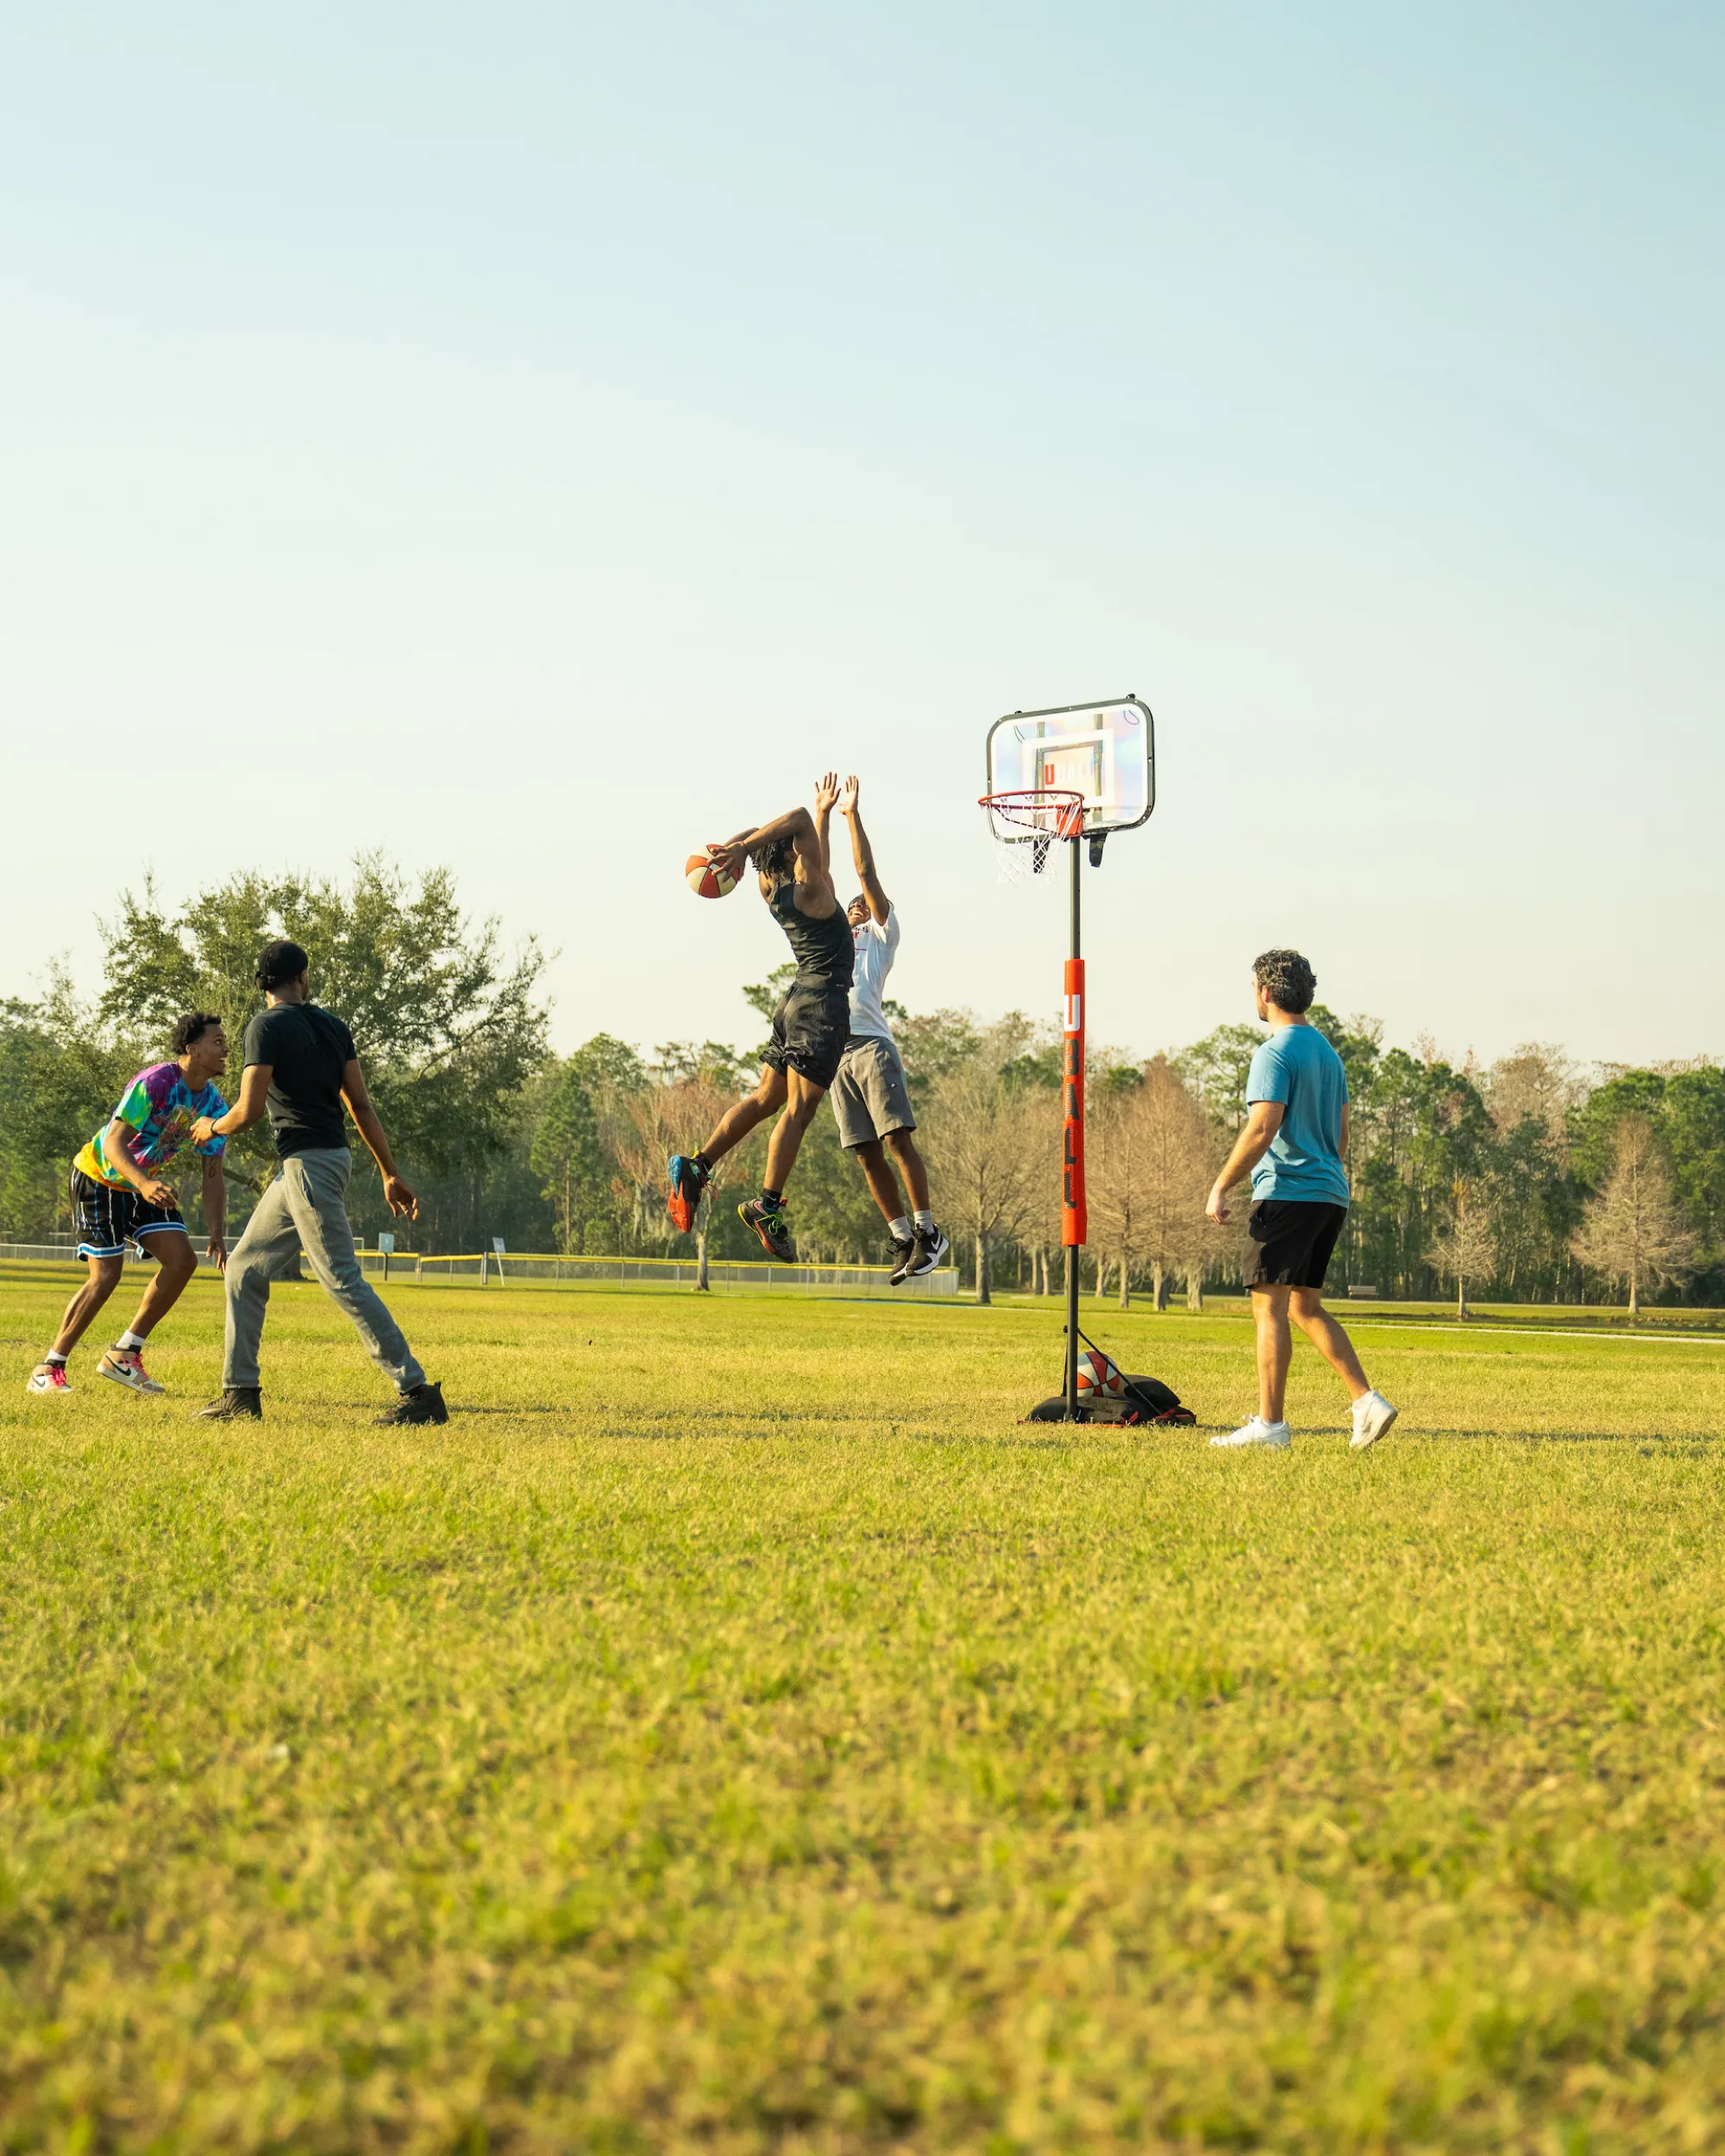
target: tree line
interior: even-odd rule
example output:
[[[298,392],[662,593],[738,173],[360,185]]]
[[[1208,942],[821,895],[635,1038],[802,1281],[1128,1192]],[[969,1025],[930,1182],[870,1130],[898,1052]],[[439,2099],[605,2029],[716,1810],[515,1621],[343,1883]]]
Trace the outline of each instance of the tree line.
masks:
[[[375,1099],[423,1205],[412,1240],[427,1251],[471,1250],[501,1235],[513,1250],[662,1255],[687,1247],[664,1214],[664,1156],[693,1147],[758,1072],[758,1048],[673,1041],[646,1050],[600,1032],[568,1056],[550,1052],[543,951],[533,938],[506,952],[498,923],[465,916],[447,870],[411,879],[380,856],[364,856],[346,880],[234,875],[171,910],[153,887],[122,893],[103,933],[103,988],[91,1000],[59,968],[37,996],[0,1003],[0,1239],[53,1240],[68,1230],[66,1168],[140,1066],[161,1058],[172,1018],[187,1008],[219,1011],[235,1041],[262,1000],[250,978],[256,950],[273,936],[289,934],[315,953],[314,993],[352,1024]],[[1344,1060],[1352,1106],[1348,1164],[1354,1197],[1333,1278],[1389,1296],[1563,1300],[1725,1300],[1725,1071],[1710,1060],[1584,1071],[1554,1045],[1531,1044],[1486,1067],[1384,1044],[1379,1024],[1311,1012]],[[1059,1042],[1054,1030],[1015,1012],[989,1022],[962,1009],[913,1013],[889,1005],[935,1184],[935,1204],[974,1289],[1055,1293],[1061,1284]],[[1090,1231],[1085,1284],[1157,1304],[1238,1280],[1242,1220],[1219,1230],[1202,1219],[1204,1193],[1245,1114],[1246,1069],[1263,1029],[1225,1023],[1195,1044],[1146,1059],[1093,1048],[1088,1075]],[[881,1262],[886,1230],[825,1113],[806,1139],[790,1199],[800,1248],[824,1262]],[[761,1174],[765,1131],[723,1162],[693,1238],[702,1258],[759,1256],[732,1205]],[[275,1167],[265,1125],[229,1147],[230,1203],[261,1190]],[[357,1164],[351,1205],[363,1236],[390,1225],[369,1160]],[[788,968],[741,991],[766,1028]],[[196,1173],[182,1193],[189,1222],[199,1228]]]

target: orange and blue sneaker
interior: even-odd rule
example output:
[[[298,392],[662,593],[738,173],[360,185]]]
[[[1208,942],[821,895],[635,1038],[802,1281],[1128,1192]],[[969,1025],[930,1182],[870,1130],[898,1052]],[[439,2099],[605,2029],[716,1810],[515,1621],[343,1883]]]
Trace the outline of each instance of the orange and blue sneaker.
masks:
[[[688,1233],[693,1227],[697,1210],[711,1173],[698,1157],[673,1154],[667,1163],[669,1188],[667,1208],[673,1224],[680,1232]]]
[[[754,1232],[769,1256],[785,1263],[795,1263],[795,1250],[789,1233],[787,1210],[782,1205],[770,1206],[759,1197],[737,1205],[737,1218]]]

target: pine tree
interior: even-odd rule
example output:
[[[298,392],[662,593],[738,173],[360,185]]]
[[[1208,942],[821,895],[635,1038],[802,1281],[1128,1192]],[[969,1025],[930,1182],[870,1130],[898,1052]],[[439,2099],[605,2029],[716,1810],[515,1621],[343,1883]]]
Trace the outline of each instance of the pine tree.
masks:
[[[1604,1186],[1591,1205],[1572,1248],[1583,1264],[1627,1287],[1630,1319],[1639,1316],[1641,1294],[1647,1289],[1684,1279],[1695,1269],[1697,1236],[1685,1225],[1674,1196],[1671,1175],[1647,1119],[1635,1113],[1622,1117],[1613,1138],[1613,1165]]]

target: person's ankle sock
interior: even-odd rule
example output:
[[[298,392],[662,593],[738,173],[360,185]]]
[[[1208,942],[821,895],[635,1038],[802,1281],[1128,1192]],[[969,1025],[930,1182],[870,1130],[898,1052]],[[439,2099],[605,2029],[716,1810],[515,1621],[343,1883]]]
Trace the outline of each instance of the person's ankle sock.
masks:
[[[699,1151],[691,1156],[693,1163],[703,1175],[710,1176],[712,1164],[705,1152]]]
[[[140,1351],[147,1343],[147,1336],[141,1336],[129,1330],[123,1332],[116,1344],[116,1348],[122,1351],[133,1352]]]
[[[64,1366],[67,1360],[67,1355],[50,1349],[45,1355],[43,1360],[48,1366]]]
[[[914,1214],[914,1221],[917,1228],[925,1232],[932,1232],[935,1225],[934,1215],[931,1210],[924,1209],[917,1209]]]
[[[763,1188],[761,1195],[761,1202],[767,1210],[775,1211],[781,1209],[782,1206],[782,1192]]]
[[[900,1216],[889,1222],[889,1234],[895,1242],[907,1242],[912,1239],[912,1223],[906,1216]]]

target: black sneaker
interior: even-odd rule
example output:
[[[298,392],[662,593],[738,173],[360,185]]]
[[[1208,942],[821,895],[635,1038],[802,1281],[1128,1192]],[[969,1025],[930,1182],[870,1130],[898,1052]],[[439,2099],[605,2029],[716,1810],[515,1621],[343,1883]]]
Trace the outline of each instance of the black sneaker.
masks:
[[[260,1388],[227,1388],[219,1398],[197,1411],[198,1419],[217,1420],[262,1420]]]
[[[701,1197],[709,1179],[709,1172],[693,1157],[673,1153],[668,1162],[668,1212],[674,1227],[684,1234],[692,1231]]]
[[[375,1424],[382,1426],[448,1423],[448,1413],[439,1383],[424,1383],[402,1394],[395,1405],[374,1419]]]
[[[908,1241],[893,1238],[894,1263],[889,1277],[889,1284],[895,1286],[901,1284],[910,1273],[916,1253],[917,1244],[913,1235]]]
[[[907,1277],[921,1277],[933,1271],[950,1248],[948,1238],[935,1225],[926,1230],[919,1227],[916,1232],[913,1257],[908,1268]]]
[[[768,1208],[758,1197],[737,1205],[737,1217],[754,1232],[769,1256],[784,1263],[795,1263],[795,1250],[789,1233],[787,1212],[783,1206]]]

